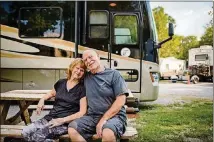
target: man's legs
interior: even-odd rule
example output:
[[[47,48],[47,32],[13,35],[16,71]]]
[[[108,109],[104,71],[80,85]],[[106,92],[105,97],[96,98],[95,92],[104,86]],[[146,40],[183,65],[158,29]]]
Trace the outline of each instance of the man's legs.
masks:
[[[96,125],[98,122],[99,118],[90,116],[84,116],[71,122],[68,127],[69,127],[68,129],[68,133],[70,138],[72,142],[75,141],[75,142],[79,141],[77,142],[83,142],[81,141],[85,142],[92,138],[93,134],[97,133],[96,132]]]
[[[70,139],[71,137],[72,142],[86,142],[86,141],[75,129],[70,127],[69,129],[68,127],[68,132]]]
[[[103,128],[102,137],[102,142],[116,142],[116,138],[114,132],[110,129],[109,128],[105,128],[104,130]]]
[[[124,121],[122,120],[117,116],[116,116],[110,119],[103,125],[102,140],[104,142],[110,141],[112,142],[116,142],[118,138],[119,140],[120,138],[123,134],[125,131],[126,124],[124,119]]]

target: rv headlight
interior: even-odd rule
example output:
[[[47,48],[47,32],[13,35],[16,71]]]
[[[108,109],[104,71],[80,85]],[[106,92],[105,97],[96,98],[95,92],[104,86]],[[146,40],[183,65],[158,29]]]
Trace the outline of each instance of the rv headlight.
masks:
[[[150,72],[150,75],[152,82],[159,82],[159,74],[156,72]]]

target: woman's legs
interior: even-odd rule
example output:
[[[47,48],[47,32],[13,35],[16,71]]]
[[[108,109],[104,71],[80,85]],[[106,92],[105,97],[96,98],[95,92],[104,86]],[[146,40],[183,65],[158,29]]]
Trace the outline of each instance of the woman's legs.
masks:
[[[32,141],[39,142],[50,142],[54,140],[54,139],[58,139],[59,137],[60,136],[64,134],[67,134],[68,133],[68,129],[67,125],[60,125],[62,126],[58,126],[51,128],[50,128],[47,126],[43,128],[38,130],[33,134],[31,138],[34,140]]]
[[[24,129],[23,128],[22,134],[24,138],[26,141],[35,142],[51,142],[54,140],[52,139],[56,139],[60,136],[68,133],[68,129],[67,125],[63,125],[51,128],[50,128],[47,126],[48,122],[47,120],[43,118],[31,124]]]
[[[22,132],[23,138],[27,141],[33,141],[32,136],[36,131],[45,127],[45,125],[49,122],[45,119],[44,118],[40,119],[34,122],[23,129]]]

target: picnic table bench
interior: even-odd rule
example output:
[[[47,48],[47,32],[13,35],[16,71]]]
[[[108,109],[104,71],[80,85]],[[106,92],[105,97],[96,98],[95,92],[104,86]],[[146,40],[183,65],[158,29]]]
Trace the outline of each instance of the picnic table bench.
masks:
[[[7,137],[22,138],[21,133],[22,129],[27,126],[17,125],[20,121],[24,121],[26,125],[30,124],[31,122],[31,113],[29,113],[29,109],[36,109],[36,105],[33,105],[34,102],[38,102],[49,90],[13,90],[15,91],[4,92],[6,93],[1,93],[0,105],[1,125],[1,132],[0,136],[3,137]],[[128,125],[127,129],[123,136],[122,135],[121,141],[127,141],[131,138],[137,137],[137,130],[131,126]],[[7,118],[8,113],[11,103],[11,101],[17,101],[20,109],[15,115],[9,118]],[[44,108],[46,109],[51,109],[53,105],[49,105]],[[68,138],[68,134],[60,137],[61,138],[59,139]],[[94,134],[93,139],[97,139],[96,134],[95,136]],[[55,99],[53,99],[49,101],[53,101]]]
[[[27,126],[19,125],[1,125],[1,137],[7,137],[22,138],[22,137],[21,133],[23,128]],[[121,138],[121,142],[127,142],[129,139],[137,136],[137,132],[135,128],[131,127],[127,127],[127,130],[126,131]],[[61,137],[58,139],[68,139],[69,137],[67,133],[66,135],[59,136]],[[93,137],[94,141],[95,139],[96,141],[97,137],[95,134]]]

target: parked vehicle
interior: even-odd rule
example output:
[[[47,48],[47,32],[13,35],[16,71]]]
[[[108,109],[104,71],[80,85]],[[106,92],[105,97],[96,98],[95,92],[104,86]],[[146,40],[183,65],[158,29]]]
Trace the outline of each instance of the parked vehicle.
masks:
[[[194,48],[189,50],[188,66],[191,80],[194,83],[198,83],[200,81],[212,81],[213,79],[213,48],[212,46],[208,46],[204,45],[205,46],[201,46],[198,48]]]
[[[184,70],[182,75],[179,75],[178,80],[181,81],[188,81],[189,75],[189,71],[188,70]]]
[[[160,58],[160,73],[161,79],[171,79],[171,76],[177,76],[178,79],[183,75],[184,71],[185,69],[186,71],[186,64],[185,60],[181,60],[177,59],[174,57],[168,57],[166,58]]]
[[[158,98],[159,86],[158,84],[159,78],[156,78],[159,72],[159,62],[158,50],[162,44],[172,39],[174,33],[172,24],[169,24],[169,37],[163,41],[158,42],[156,28],[151,7],[149,1],[67,1],[61,0],[59,1],[45,1],[41,2],[35,1],[4,1],[0,2],[1,10],[1,56],[1,92],[13,90],[44,90],[51,89],[53,83],[60,78],[64,78],[65,70],[75,57],[81,57],[83,52],[88,49],[92,49],[98,52],[102,62],[105,66],[118,70],[124,78],[133,95],[141,101],[153,101]]]
[[[176,83],[178,81],[178,77],[176,75],[172,75],[170,78],[172,82],[172,83]]]

